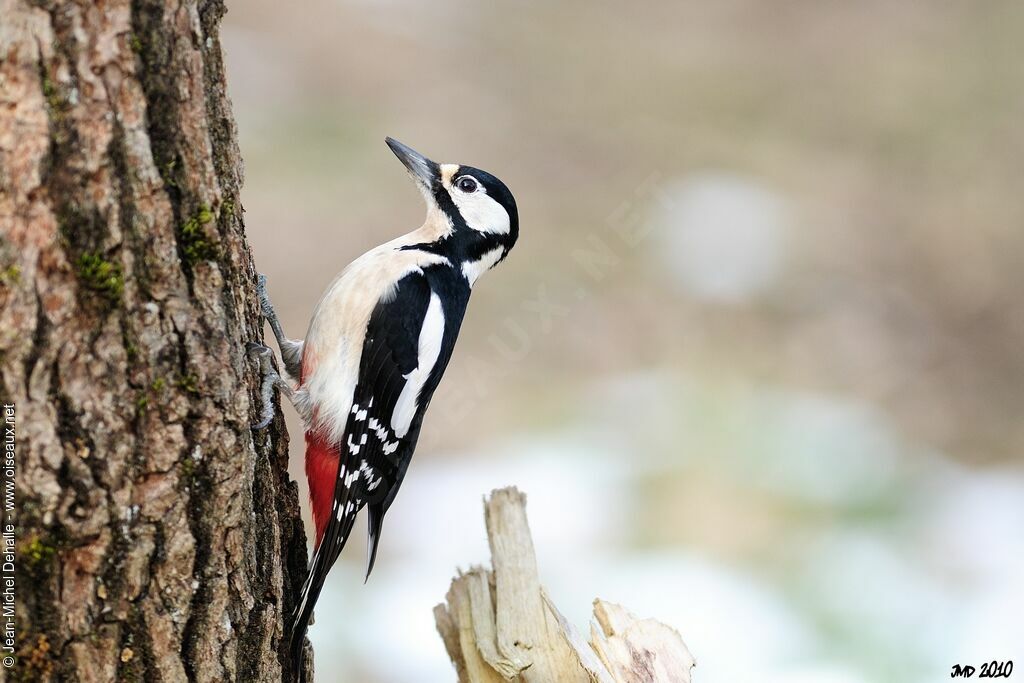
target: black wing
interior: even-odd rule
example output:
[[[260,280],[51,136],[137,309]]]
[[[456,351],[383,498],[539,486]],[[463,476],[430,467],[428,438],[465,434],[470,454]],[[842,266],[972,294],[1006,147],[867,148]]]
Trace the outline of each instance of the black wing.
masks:
[[[395,407],[407,381],[405,377],[418,368],[420,335],[431,297],[431,289],[424,274],[418,272],[406,276],[399,281],[394,297],[380,300],[371,315],[363,345],[358,378],[343,440],[338,446],[340,463],[330,517],[322,539],[315,552],[293,622],[293,649],[298,663],[307,624],[326,577],[347,541],[358,512],[366,505],[369,509],[369,551],[367,577],[373,565],[383,516],[403,475],[414,447],[418,429],[411,429],[399,438],[391,427]]]

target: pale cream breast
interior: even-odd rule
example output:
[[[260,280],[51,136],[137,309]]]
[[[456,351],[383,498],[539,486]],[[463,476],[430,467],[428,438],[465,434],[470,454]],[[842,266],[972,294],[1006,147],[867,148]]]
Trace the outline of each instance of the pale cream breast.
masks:
[[[450,226],[445,217],[440,225],[436,217],[428,215],[428,219],[421,228],[367,252],[351,263],[329,286],[315,309],[305,340],[305,352],[316,367],[305,368],[305,378],[294,394],[299,413],[308,416],[307,428],[319,431],[329,439],[340,440],[343,436],[357,380],[363,341],[371,314],[379,301],[394,296],[394,285],[405,276],[429,266],[448,262],[443,256],[419,250],[401,250],[402,246],[433,241]]]

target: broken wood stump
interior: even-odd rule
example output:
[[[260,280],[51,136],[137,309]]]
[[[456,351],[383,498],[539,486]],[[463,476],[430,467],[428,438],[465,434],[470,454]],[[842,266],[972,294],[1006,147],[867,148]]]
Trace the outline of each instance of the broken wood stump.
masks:
[[[525,509],[525,495],[513,487],[493,491],[484,505],[492,568],[475,567],[454,577],[444,603],[434,608],[435,622],[461,683],[503,683],[507,681],[531,683],[690,683],[694,660],[678,632],[654,619],[640,619],[619,605],[595,599],[589,642],[563,617],[541,585]]]

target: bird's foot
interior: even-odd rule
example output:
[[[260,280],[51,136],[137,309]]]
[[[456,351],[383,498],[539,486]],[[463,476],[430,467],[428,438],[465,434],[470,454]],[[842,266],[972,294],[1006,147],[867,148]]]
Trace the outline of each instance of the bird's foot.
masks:
[[[269,319],[276,320],[277,316],[269,297],[267,289],[267,276],[261,273],[257,275],[257,295],[261,308],[262,314]]]
[[[303,341],[289,339],[284,333],[278,316],[272,304],[266,287],[267,279],[265,275],[258,273],[257,282],[257,297],[260,303],[262,314],[270,325],[282,354],[281,359],[288,374],[293,378],[299,377],[301,372],[301,361],[303,345]]]
[[[290,387],[281,377],[274,367],[273,360],[273,351],[269,347],[253,342],[247,342],[246,347],[247,355],[256,361],[262,378],[260,393],[260,421],[250,426],[255,431],[261,431],[271,424],[274,417],[273,390],[276,387],[290,396]]]

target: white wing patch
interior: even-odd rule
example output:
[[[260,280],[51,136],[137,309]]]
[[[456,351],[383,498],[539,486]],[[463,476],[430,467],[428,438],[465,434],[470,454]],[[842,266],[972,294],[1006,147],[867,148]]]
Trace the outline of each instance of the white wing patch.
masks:
[[[470,286],[485,272],[494,266],[501,258],[504,251],[504,247],[499,247],[484,254],[480,259],[473,261],[466,261],[462,263],[461,268],[463,274]]]
[[[430,213],[422,228],[368,252],[349,265],[330,285],[317,306],[305,338],[304,358],[312,360],[303,384],[296,388],[294,398],[307,430],[320,431],[328,441],[342,441],[352,405],[367,326],[375,306],[396,294],[395,284],[408,274],[419,272],[430,265],[450,263],[445,257],[417,250],[402,250],[401,246],[432,241],[439,234],[438,219]],[[373,407],[372,400],[355,413],[358,422],[363,419],[360,412]]]
[[[397,437],[401,438],[405,436],[417,411],[419,395],[437,360],[440,352],[444,330],[444,317],[440,299],[437,294],[432,292],[418,340],[418,367],[405,376],[406,383],[396,403],[391,420],[391,427]],[[388,454],[388,446],[383,449]]]

